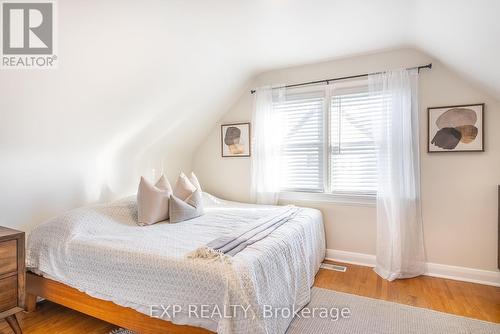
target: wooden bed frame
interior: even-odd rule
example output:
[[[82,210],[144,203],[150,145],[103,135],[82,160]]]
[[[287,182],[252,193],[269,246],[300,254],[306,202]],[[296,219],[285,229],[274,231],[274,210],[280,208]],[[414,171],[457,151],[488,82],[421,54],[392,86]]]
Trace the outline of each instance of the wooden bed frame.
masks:
[[[32,312],[36,311],[36,301],[37,297],[41,297],[53,302],[121,327],[142,334],[208,334],[212,332],[202,328],[184,325],[177,325],[173,324],[169,321],[153,318],[129,308],[120,306],[112,302],[92,297],[76,289],[64,284],[43,277],[30,272],[26,274],[26,307],[28,312]]]

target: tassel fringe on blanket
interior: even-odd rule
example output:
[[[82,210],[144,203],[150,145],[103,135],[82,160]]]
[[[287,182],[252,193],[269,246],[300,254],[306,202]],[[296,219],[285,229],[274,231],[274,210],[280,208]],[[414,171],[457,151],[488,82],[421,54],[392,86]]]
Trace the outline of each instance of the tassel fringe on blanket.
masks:
[[[219,250],[216,250],[210,247],[206,246],[203,246],[190,253],[189,253],[187,257],[193,259],[204,259],[218,261],[228,264],[232,264],[231,257],[225,254]]]

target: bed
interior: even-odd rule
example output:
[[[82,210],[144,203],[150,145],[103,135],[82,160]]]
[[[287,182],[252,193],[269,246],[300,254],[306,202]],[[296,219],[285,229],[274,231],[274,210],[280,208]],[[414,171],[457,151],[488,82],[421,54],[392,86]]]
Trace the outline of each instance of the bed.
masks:
[[[212,241],[276,212],[281,207],[256,205],[225,201],[204,193],[205,215],[191,220],[175,224],[165,222],[145,227],[136,225],[136,202],[134,198],[127,198],[108,204],[90,206],[73,210],[39,226],[29,234],[27,246],[27,266],[30,273],[27,279],[28,304],[33,304],[36,295],[45,298],[126,328],[144,333],[168,332],[173,333],[285,333],[294,316],[275,316],[274,312],[284,308],[297,310],[309,303],[311,286],[325,254],[325,236],[321,213],[316,209],[300,208],[295,216],[268,235],[230,258],[208,259],[190,258],[189,254]]]

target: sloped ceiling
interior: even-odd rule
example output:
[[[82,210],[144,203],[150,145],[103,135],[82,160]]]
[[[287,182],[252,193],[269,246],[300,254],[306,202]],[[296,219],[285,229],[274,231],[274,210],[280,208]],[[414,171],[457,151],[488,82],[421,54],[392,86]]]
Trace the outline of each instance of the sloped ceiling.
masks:
[[[411,46],[419,48],[472,79],[500,98],[500,47],[498,42],[500,1],[361,0],[256,0],[250,1],[218,0],[138,1],[66,0],[57,2],[59,69],[43,71],[0,71],[0,187],[3,191],[0,207],[8,225],[28,229],[31,224],[67,208],[87,202],[133,192],[139,175],[164,169],[171,178],[181,169],[190,167],[191,154],[229,105],[248,89],[245,85],[251,77],[266,70],[387,49]]]
[[[426,52],[465,77],[475,82],[496,98],[500,100],[500,20],[497,19],[500,12],[500,0],[488,0],[470,1],[462,0],[456,1],[448,0],[442,1],[420,0],[415,2],[414,23],[412,30],[412,44]]]

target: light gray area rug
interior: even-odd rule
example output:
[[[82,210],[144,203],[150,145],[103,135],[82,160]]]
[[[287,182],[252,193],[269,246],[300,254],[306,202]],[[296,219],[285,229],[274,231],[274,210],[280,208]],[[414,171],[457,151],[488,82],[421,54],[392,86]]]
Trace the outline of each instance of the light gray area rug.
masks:
[[[313,318],[308,316],[294,319],[286,334],[387,334],[391,333],[400,334],[500,334],[500,325],[492,323],[411,306],[343,293],[313,287],[311,302],[305,307],[311,311],[316,310],[317,316]],[[324,308],[341,310],[348,307],[351,316],[342,318],[340,315],[336,321],[334,316],[321,317]],[[110,333],[115,334],[133,334],[135,333],[121,329]]]

